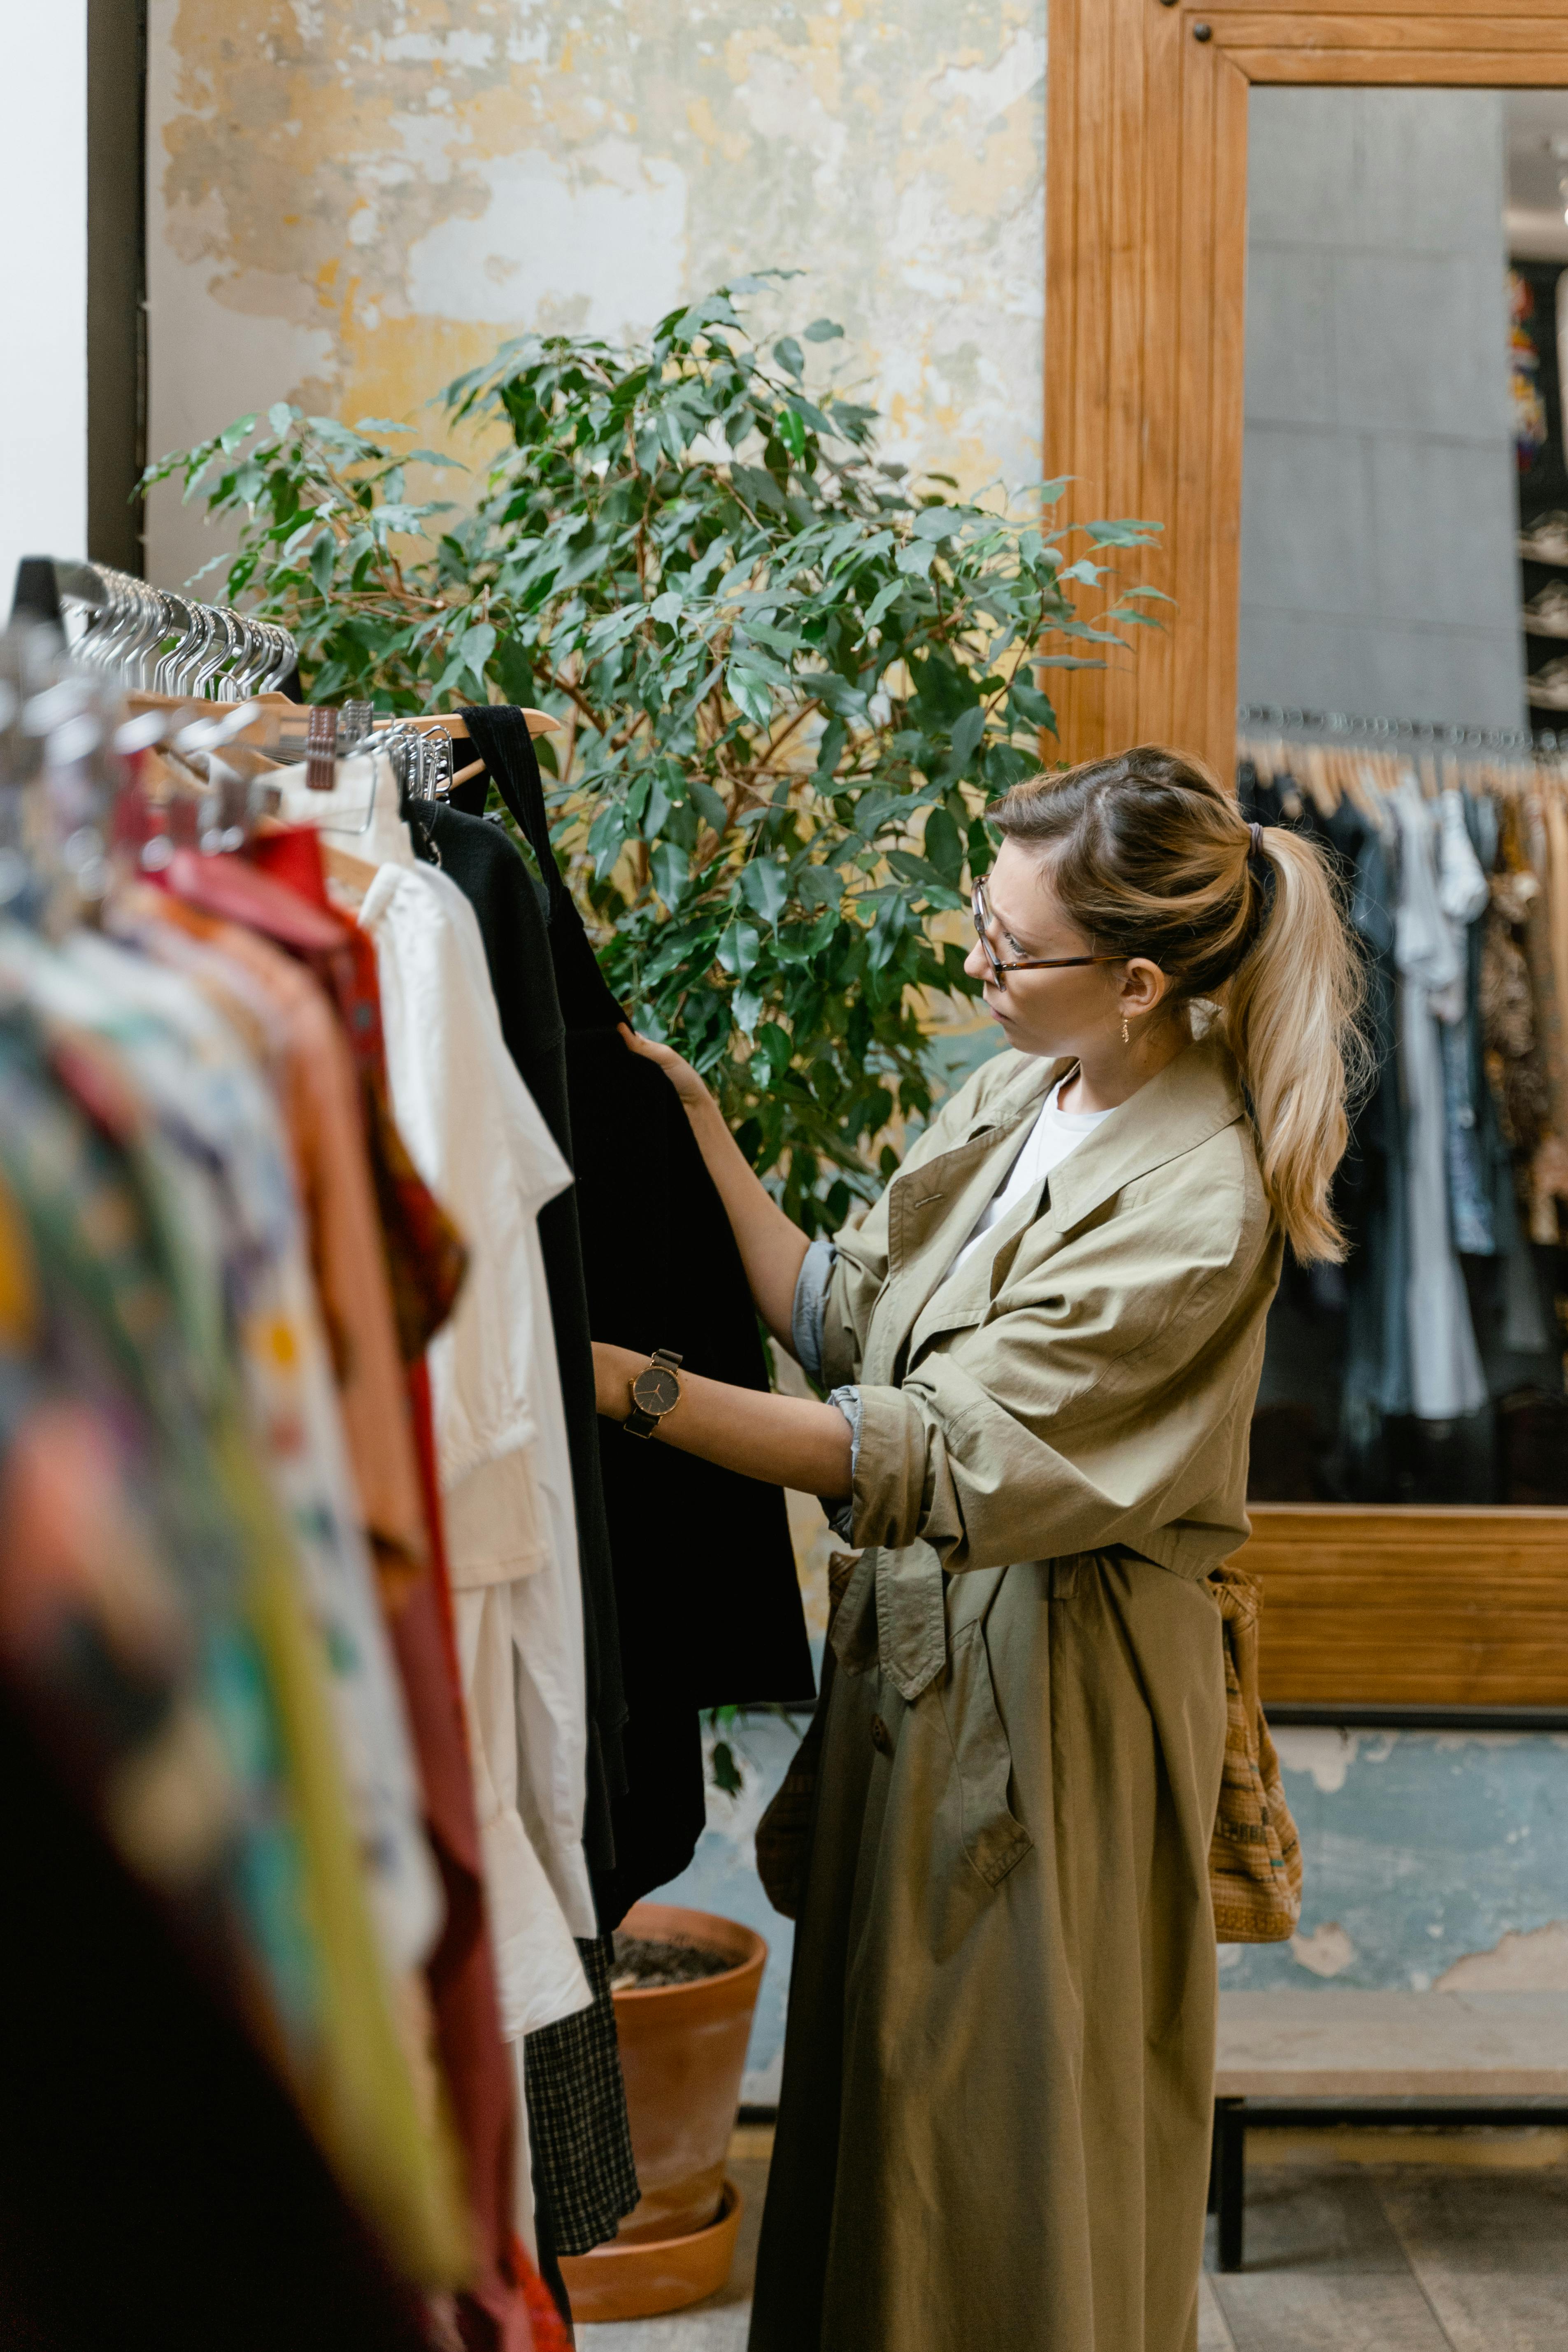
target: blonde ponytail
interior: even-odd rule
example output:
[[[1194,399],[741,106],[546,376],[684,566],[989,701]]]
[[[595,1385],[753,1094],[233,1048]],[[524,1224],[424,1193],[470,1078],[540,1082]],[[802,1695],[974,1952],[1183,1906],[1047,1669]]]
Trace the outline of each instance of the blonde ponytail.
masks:
[[[1260,1170],[1274,1212],[1299,1260],[1342,1259],[1346,1246],[1329,1203],[1332,1178],[1348,1139],[1347,1101],[1361,1087],[1368,1055],[1357,1026],[1363,972],[1325,857],[1311,841],[1287,829],[1249,827],[1232,799],[1201,762],[1157,747],[1147,746],[1015,786],[993,814],[1004,835],[1049,850],[1053,886],[1067,912],[1102,954],[1148,957],[1167,977],[1178,1004],[1212,1000],[1238,1066],[1258,1141]]]
[[[1366,1050],[1356,1024],[1363,992],[1362,967],[1349,939],[1322,854],[1311,841],[1283,827],[1260,828],[1259,848],[1273,871],[1273,887],[1254,943],[1226,988],[1222,1009],[1224,1029],[1243,1078],[1258,1138],[1260,1171],[1281,1226],[1300,1261],[1343,1259],[1345,1244],[1330,1205],[1330,1186],[1348,1140],[1347,1097],[1359,1092]]]

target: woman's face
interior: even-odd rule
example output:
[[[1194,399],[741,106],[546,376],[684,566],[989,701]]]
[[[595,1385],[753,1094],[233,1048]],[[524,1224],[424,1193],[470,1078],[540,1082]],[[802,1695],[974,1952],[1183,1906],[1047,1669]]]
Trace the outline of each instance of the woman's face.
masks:
[[[984,983],[984,1000],[1011,1045],[1030,1055],[1095,1057],[1114,1039],[1120,1046],[1121,1020],[1152,1013],[1164,989],[1163,978],[1144,958],[1070,964],[1059,968],[1009,971],[1000,984],[978,937],[964,967]],[[1054,890],[1047,859],[1042,852],[1005,839],[984,887],[991,917],[988,936],[993,953],[1004,966],[1017,960],[1092,957],[1097,948],[1068,918]]]

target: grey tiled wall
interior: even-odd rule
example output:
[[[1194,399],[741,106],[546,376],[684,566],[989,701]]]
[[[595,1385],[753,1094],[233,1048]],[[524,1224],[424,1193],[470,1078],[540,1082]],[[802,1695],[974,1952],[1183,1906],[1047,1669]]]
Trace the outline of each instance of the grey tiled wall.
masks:
[[[1502,93],[1481,91],[1254,88],[1250,100],[1249,248],[1239,696],[1244,700],[1485,727],[1523,724],[1513,456],[1509,420]]]

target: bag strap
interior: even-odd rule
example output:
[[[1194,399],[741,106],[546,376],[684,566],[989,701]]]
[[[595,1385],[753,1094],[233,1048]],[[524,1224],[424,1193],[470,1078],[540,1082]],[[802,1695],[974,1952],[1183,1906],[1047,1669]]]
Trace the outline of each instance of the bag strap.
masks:
[[[490,705],[462,709],[461,714],[471,740],[510,813],[532,850],[546,888],[548,918],[552,923],[570,898],[553,852],[538,760],[524,712],[516,707]],[[482,814],[485,782],[477,779],[472,786],[458,786],[452,794],[453,805]]]
[[[616,1028],[628,1017],[600,970],[583,917],[560,871],[552,845],[537,755],[522,709],[493,705],[467,709],[462,713],[470,738],[512,818],[534,853],[545,894],[545,911],[563,1015],[568,1029]],[[451,804],[469,814],[482,815],[488,791],[487,778],[454,789]]]

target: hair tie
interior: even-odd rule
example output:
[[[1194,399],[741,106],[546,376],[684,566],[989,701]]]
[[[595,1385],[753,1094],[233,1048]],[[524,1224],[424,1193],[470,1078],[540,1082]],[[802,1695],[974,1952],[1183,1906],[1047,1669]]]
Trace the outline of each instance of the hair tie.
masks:
[[[1250,855],[1255,857],[1260,856],[1264,854],[1263,845],[1263,829],[1258,822],[1251,822],[1248,826],[1251,845]]]

